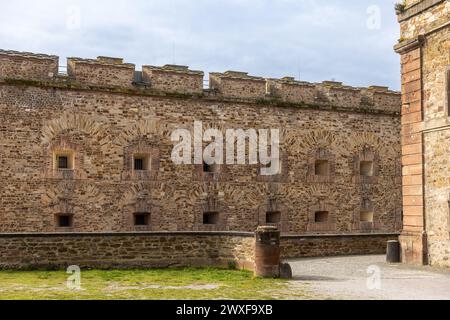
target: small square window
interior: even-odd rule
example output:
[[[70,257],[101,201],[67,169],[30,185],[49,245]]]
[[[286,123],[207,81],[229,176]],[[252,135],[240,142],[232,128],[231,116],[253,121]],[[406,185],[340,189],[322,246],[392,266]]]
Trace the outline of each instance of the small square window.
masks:
[[[281,213],[279,212],[267,212],[266,215],[266,223],[276,224],[281,222]]]
[[[150,214],[148,213],[135,213],[134,216],[134,225],[137,226],[145,226],[149,225],[149,218]]]
[[[134,169],[137,170],[143,170],[144,166],[143,159],[141,158],[135,158],[134,163]]]
[[[134,155],[134,165],[133,169],[136,171],[144,171],[149,170],[149,157],[145,155]]]
[[[315,223],[327,223],[329,220],[329,212],[325,211],[317,211],[319,212],[315,212]]]
[[[59,157],[58,158],[58,168],[61,169],[68,169],[68,157],[66,156],[61,156]]]
[[[74,168],[74,157],[73,153],[67,152],[63,152],[59,153],[59,152],[55,154],[55,169],[66,170],[70,170]]]
[[[57,226],[61,228],[67,228],[72,227],[72,221],[73,223],[72,215],[58,215],[57,218]]]
[[[316,160],[315,163],[315,175],[324,176],[328,176],[330,168],[329,167],[329,161],[327,160]]]
[[[374,168],[373,161],[361,161],[360,164],[360,175],[365,176],[373,176],[374,172]]]
[[[219,213],[217,212],[207,212],[203,213],[203,224],[210,225],[214,225],[219,223]]]
[[[371,211],[366,211],[362,210],[360,214],[360,221],[363,222],[373,222],[373,212]]]

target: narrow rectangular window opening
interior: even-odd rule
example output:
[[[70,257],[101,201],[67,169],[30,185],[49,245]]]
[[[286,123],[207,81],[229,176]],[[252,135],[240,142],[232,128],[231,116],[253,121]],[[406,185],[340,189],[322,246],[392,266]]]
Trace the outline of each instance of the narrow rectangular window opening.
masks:
[[[316,160],[315,163],[315,175],[324,176],[330,175],[329,174],[329,161],[327,160]]]
[[[318,223],[327,223],[329,220],[329,212],[325,211],[317,211],[319,212],[315,212],[315,222]]]
[[[266,223],[269,223],[276,224],[281,222],[281,212],[266,212]]]
[[[150,165],[149,162],[149,157],[145,155],[134,155],[133,158],[133,169],[136,171],[145,171],[149,170]]]
[[[72,215],[61,214],[63,215],[57,215],[57,226],[63,228],[67,228],[72,227]]]
[[[134,225],[137,226],[145,226],[149,225],[149,218],[150,214],[148,213],[135,213],[134,216]]]
[[[55,153],[54,157],[55,157],[54,165],[54,169],[66,170],[70,170],[74,169],[74,154],[68,151],[63,151],[65,152],[59,152]]]
[[[210,225],[214,225],[219,223],[219,213],[217,212],[207,212],[203,213],[203,224]]]

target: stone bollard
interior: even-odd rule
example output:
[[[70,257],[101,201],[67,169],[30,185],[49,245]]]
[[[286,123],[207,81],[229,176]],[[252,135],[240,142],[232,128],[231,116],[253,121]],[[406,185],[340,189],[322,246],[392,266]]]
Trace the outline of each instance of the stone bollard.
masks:
[[[280,275],[280,231],[276,227],[268,226],[262,226],[257,228],[255,235],[255,276],[269,278],[278,278]]]
[[[386,259],[387,263],[400,263],[400,242],[395,240],[393,240],[387,242],[387,252]]]
[[[283,279],[292,279],[293,275],[292,273],[292,269],[289,263],[288,263],[285,262],[280,264],[280,278]]]

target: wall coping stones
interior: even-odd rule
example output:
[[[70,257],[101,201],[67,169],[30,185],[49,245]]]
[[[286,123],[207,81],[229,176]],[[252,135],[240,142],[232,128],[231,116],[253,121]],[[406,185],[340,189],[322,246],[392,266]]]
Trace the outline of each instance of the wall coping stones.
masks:
[[[215,76],[219,78],[230,79],[242,80],[246,80],[260,82],[265,82],[266,80],[265,78],[261,77],[254,76],[250,76],[247,72],[233,71],[226,71],[223,73],[217,72],[213,72],[209,75]]]
[[[179,236],[190,236],[194,237],[201,236],[218,236],[241,237],[254,237],[254,233],[250,232],[239,232],[217,231],[175,231],[177,232],[169,231],[158,231],[156,232],[64,232],[42,233],[27,232],[23,233],[0,233],[0,238],[17,237],[17,238],[32,237],[44,238],[59,237],[124,237],[133,236],[140,237]]]
[[[152,71],[168,72],[193,75],[203,76],[205,72],[196,70],[190,70],[188,66],[176,65],[171,64],[167,64],[161,67],[157,66],[145,65],[141,67],[144,69],[148,69]]]
[[[179,236],[190,236],[194,237],[199,236],[218,236],[241,237],[254,237],[256,233],[250,232],[215,231],[159,231],[155,232],[78,232],[74,233],[70,232],[37,233],[26,233],[28,232],[20,233],[0,233],[0,238],[17,237],[17,238],[30,237],[46,238],[57,237],[121,237],[134,236],[138,237]],[[347,233],[345,234],[281,234],[282,239],[320,238],[334,237],[335,238],[362,237],[399,236],[401,233]]]
[[[394,236],[398,236],[401,234],[399,233],[347,233],[345,234],[311,234],[293,235],[283,234],[281,235],[281,239],[292,239],[313,238],[340,238],[361,237],[379,237]]]
[[[26,59],[31,59],[52,60],[59,60],[59,57],[55,55],[40,54],[27,52],[22,52],[10,50],[4,50],[0,49],[0,55],[12,57],[16,57]]]
[[[113,67],[118,68],[135,69],[135,64],[129,63],[123,63],[123,61],[121,58],[117,58],[101,57],[101,56],[96,59],[87,59],[76,57],[69,57],[67,58],[68,64],[72,62],[76,64],[83,64],[96,65]],[[122,60],[121,64],[118,60]]]

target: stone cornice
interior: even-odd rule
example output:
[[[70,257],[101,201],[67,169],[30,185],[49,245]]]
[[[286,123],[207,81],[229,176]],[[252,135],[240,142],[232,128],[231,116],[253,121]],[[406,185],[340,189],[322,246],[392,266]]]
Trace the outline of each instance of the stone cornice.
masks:
[[[214,231],[166,231],[156,232],[53,232],[55,233],[45,232],[40,233],[36,232],[12,233],[0,233],[0,238],[23,238],[30,237],[34,238],[69,237],[127,237],[131,236],[136,237],[153,237],[164,236],[168,237],[173,236],[190,236],[194,237],[199,236],[218,236],[241,237],[254,237],[254,233],[250,232]]]
[[[402,22],[409,19],[414,16],[419,14],[425,11],[434,6],[446,1],[447,0],[424,0],[405,8],[405,11],[399,14],[398,17],[398,22]]]
[[[421,35],[417,37],[416,38],[403,41],[399,43],[394,46],[394,49],[396,53],[403,54],[415,49],[419,47],[423,44],[425,38]]]

